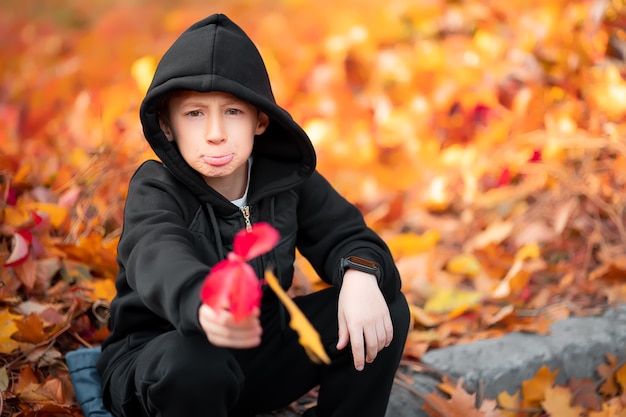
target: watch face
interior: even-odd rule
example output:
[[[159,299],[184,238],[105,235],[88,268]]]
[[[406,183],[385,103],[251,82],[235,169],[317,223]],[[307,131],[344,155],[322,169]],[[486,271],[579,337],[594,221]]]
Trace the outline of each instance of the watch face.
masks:
[[[378,265],[374,262],[358,257],[354,256],[350,256],[347,260],[355,264],[363,266],[367,268],[374,269],[378,269]]]

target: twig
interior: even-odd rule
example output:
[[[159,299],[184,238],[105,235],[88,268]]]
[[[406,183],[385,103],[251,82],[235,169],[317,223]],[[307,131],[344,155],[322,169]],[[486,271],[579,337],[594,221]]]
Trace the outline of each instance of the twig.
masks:
[[[536,413],[544,411],[543,409],[539,408],[514,408],[510,407],[498,406],[501,410],[508,412],[521,413]]]
[[[16,363],[27,357],[31,353],[42,346],[49,345],[51,346],[58,337],[59,336],[71,328],[71,322],[68,322],[65,326],[60,329],[49,338],[43,341],[33,345],[31,349],[26,351],[22,351],[20,355],[19,355],[12,361],[7,364],[7,368],[11,367]]]
[[[84,346],[88,348],[91,348],[93,345],[88,342],[75,332],[69,332],[68,334],[71,336]]]
[[[57,331],[51,336],[43,341],[33,345],[32,349],[25,351],[21,351],[19,355],[14,358],[12,362],[7,363],[7,369],[27,357],[31,353],[37,349],[48,344],[52,345],[60,335],[71,329],[72,322],[74,319],[87,311],[87,309],[75,310],[75,305],[73,305],[68,312],[68,318],[66,324]]]
[[[617,371],[622,368],[626,364],[626,360],[621,360],[612,368],[607,372],[605,376],[601,376],[598,381],[593,382],[591,385],[594,389],[594,390],[600,387],[603,383],[607,381],[608,378],[614,376]],[[575,397],[583,388],[582,386],[572,392],[572,397]]]

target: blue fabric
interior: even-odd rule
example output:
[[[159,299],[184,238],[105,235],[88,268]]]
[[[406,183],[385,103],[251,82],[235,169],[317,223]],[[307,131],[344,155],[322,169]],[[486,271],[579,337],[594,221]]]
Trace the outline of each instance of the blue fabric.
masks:
[[[74,387],[75,397],[80,405],[85,417],[114,417],[104,407],[102,400],[101,383],[100,377],[97,371],[96,366],[97,361],[100,354],[100,347],[95,347],[91,348],[81,348],[67,353],[65,359],[70,372],[71,381]]]

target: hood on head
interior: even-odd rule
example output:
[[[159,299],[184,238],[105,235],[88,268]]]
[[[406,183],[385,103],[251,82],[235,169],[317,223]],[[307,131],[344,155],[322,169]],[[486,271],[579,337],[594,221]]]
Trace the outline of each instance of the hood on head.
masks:
[[[292,185],[307,178],[315,169],[316,159],[314,149],[306,133],[292,118],[288,112],[276,104],[266,68],[258,49],[242,29],[223,14],[214,14],[196,23],[183,32],[165,53],[158,65],[151,84],[140,108],[140,116],[145,137],[156,154],[175,175],[202,197],[210,189],[199,174],[187,165],[174,144],[168,141],[160,127],[158,117],[158,107],[163,97],[172,92],[182,90],[191,90],[201,92],[218,91],[230,93],[250,103],[269,116],[270,123],[266,131],[255,139],[253,155],[278,163],[286,172],[273,171],[271,186]]]

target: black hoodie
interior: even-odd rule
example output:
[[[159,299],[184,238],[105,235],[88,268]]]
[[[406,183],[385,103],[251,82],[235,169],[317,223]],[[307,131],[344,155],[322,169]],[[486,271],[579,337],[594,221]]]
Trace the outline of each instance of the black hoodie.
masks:
[[[272,122],[260,137],[272,139],[255,141],[254,156],[266,156],[285,165],[282,171],[272,171],[272,185],[275,190],[308,177],[314,170],[316,161],[314,149],[307,135],[285,110],[276,104],[263,60],[255,45],[241,29],[224,15],[217,14],[209,17],[193,25],[183,33],[163,56],[140,109],[140,114],[146,138],[156,153],[170,170],[202,199],[206,198],[208,189],[202,178],[187,164],[161,131],[157,115],[159,103],[165,94],[178,90],[190,90],[203,92],[218,91],[230,93],[250,103],[268,115]]]
[[[282,238],[273,251],[250,262],[259,276],[271,265],[284,288],[291,286],[296,248],[306,257],[322,279],[333,285],[340,285],[343,273],[339,265],[342,257],[356,255],[378,262],[383,272],[380,281],[383,293],[388,300],[400,291],[400,280],[392,258],[384,242],[366,226],[359,210],[341,197],[315,169],[315,151],[305,132],[274,99],[266,69],[258,50],[244,32],[224,15],[212,15],[187,29],[163,56],[140,110],[145,137],[162,162],[147,161],[137,171],[130,182],[124,216],[124,225],[118,248],[119,273],[116,282],[117,294],[111,305],[110,336],[105,340],[98,368],[105,383],[118,358],[161,333],[174,330],[186,334],[202,332],[198,320],[199,290],[212,265],[223,259],[232,248],[233,236],[245,226],[244,216],[237,207],[205,183],[201,176],[186,163],[174,144],[168,141],[159,125],[157,111],[162,98],[173,91],[183,90],[227,92],[247,101],[269,116],[270,122],[266,131],[255,139],[248,203],[252,223],[264,220],[278,229]],[[263,302],[271,298],[271,292],[265,291]]]

